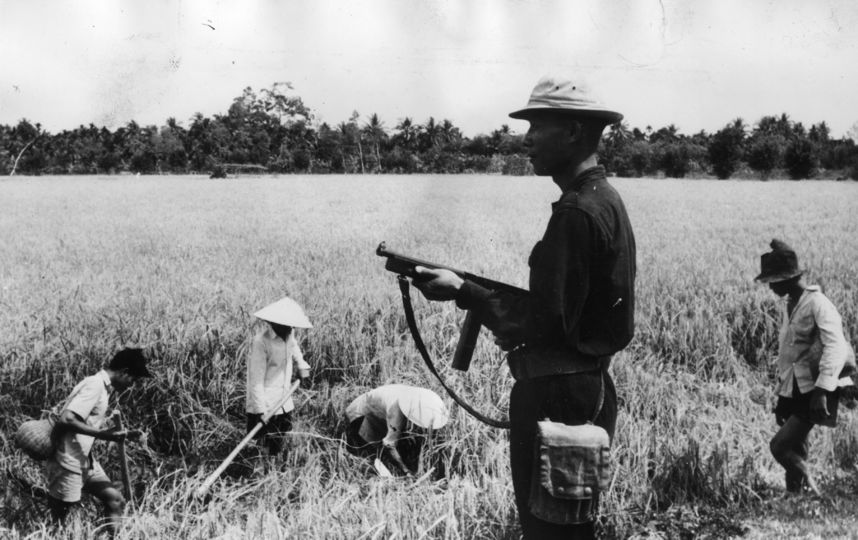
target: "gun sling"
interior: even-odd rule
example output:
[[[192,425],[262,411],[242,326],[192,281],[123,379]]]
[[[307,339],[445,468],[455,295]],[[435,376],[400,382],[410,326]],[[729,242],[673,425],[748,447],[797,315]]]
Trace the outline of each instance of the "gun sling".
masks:
[[[510,352],[507,359],[512,376],[517,381],[532,379],[545,376],[554,376],[600,370],[604,373],[608,368],[611,359],[610,355],[598,357],[571,354],[567,351],[533,350],[525,347]],[[416,347],[429,370],[438,380],[453,400],[470,414],[487,425],[504,429],[510,429],[509,421],[496,420],[485,416],[477,411],[460,397],[448,386],[437,370],[430,357],[417,327],[410,296],[410,281],[401,273],[398,278],[407,323]],[[604,387],[601,387],[596,416],[601,408],[603,397]],[[454,356],[460,357],[461,341]],[[469,347],[472,351],[475,344],[471,343]]]
[[[430,371],[438,380],[453,400],[475,418],[488,425],[504,429],[510,429],[510,422],[498,420],[488,417],[475,410],[472,406],[459,397],[446,383],[437,370],[430,357],[417,327],[410,296],[410,281],[404,276],[399,274],[398,281],[400,289],[407,323],[411,334],[417,348],[424,362]]]

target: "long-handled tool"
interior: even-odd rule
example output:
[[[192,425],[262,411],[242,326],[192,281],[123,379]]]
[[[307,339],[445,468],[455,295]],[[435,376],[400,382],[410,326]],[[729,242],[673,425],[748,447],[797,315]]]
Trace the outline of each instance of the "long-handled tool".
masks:
[[[280,409],[296,390],[300,384],[300,380],[294,381],[289,390],[277,404],[264,414],[261,420],[247,434],[217,468],[210,474],[199,488],[195,492],[195,497],[202,497],[243,448],[252,440],[255,435],[274,414]]]
[[[117,443],[120,459],[121,472],[123,485],[123,494],[127,502],[129,508],[134,505],[131,496],[130,477],[128,460],[126,450],[126,443],[124,438]],[[119,410],[115,410],[113,414],[114,423],[117,430],[124,430],[121,413]]]

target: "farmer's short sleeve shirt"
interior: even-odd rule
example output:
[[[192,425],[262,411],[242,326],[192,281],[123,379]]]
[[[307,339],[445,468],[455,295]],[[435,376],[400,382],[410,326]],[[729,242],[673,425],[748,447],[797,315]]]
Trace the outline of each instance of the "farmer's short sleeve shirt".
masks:
[[[802,394],[807,393],[817,387],[831,392],[839,386],[851,385],[851,379],[847,378],[840,379],[839,375],[850,355],[854,354],[844,335],[841,318],[836,308],[817,286],[808,286],[797,303],[791,316],[784,312],[784,318],[779,337],[778,369],[779,375],[778,395],[785,397],[793,397],[793,378]]]
[[[86,424],[95,429],[101,429],[106,419],[112,387],[109,375],[104,369],[96,374],[86,378],[73,389],[62,412],[71,411],[83,420]],[[79,473],[84,469],[89,469],[89,456],[95,439],[91,436],[68,432],[60,438],[55,456],[57,463],[64,468],[70,471]]]

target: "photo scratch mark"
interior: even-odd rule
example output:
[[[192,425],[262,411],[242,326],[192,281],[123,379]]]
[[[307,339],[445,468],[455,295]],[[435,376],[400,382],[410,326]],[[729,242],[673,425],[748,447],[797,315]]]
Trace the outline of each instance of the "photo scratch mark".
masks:
[[[201,24],[210,28],[213,30],[215,30],[215,28],[212,24],[212,22],[209,18],[206,22],[201,23]]]

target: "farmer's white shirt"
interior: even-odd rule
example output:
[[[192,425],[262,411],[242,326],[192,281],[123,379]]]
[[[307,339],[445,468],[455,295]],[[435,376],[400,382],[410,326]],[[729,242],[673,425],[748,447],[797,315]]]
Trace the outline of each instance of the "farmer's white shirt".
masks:
[[[847,359],[854,354],[851,347],[844,337],[841,317],[835,307],[828,298],[823,295],[818,286],[809,286],[805,290],[796,305],[791,316],[784,310],[783,324],[780,331],[778,363],[779,379],[778,395],[792,398],[794,376],[801,394],[807,393],[818,387],[828,391],[833,391],[839,386],[847,386],[853,383],[849,377],[840,379],[839,375]]]
[[[399,401],[407,396],[411,399],[425,397],[434,393],[426,389],[400,384],[391,384],[378,387],[363,394],[350,403],[346,410],[346,416],[350,422],[361,417],[365,417],[359,433],[362,438],[368,442],[375,443],[381,441],[384,446],[395,446],[397,442],[402,436],[407,426],[408,420],[399,405]]]
[[[113,390],[109,376],[105,370],[101,370],[97,374],[87,377],[75,386],[66,402],[62,412],[70,411],[76,414],[89,426],[95,429],[101,429],[107,415],[110,394]],[[80,473],[82,469],[89,469],[89,457],[94,441],[94,437],[77,433],[66,432],[60,439],[54,458],[61,467],[73,472]]]
[[[269,326],[254,336],[250,353],[247,358],[247,380],[246,413],[263,414],[278,403],[288,391],[291,383],[294,364],[301,376],[308,376],[310,367],[305,361],[292,331],[286,341],[277,336],[273,329]],[[277,414],[288,412],[294,409],[294,403],[291,396]]]

